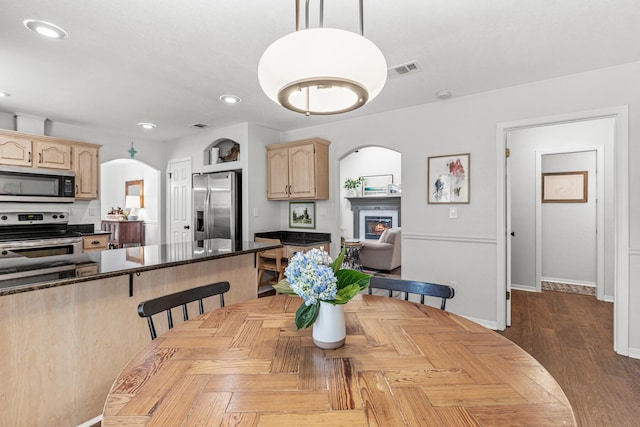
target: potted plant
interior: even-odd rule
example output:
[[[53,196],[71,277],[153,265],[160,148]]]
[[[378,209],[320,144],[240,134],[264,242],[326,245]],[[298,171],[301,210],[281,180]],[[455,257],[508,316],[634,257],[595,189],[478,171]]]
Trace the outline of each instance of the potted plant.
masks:
[[[313,325],[313,341],[316,346],[326,349],[334,349],[344,345],[346,334],[344,307],[355,295],[369,286],[370,275],[355,270],[342,268],[345,252],[344,247],[336,259],[332,260],[328,253],[321,249],[315,248],[307,252],[298,252],[290,260],[285,272],[285,278],[272,287],[279,293],[296,295],[300,296],[303,300],[295,315],[295,324],[299,330]]]
[[[345,180],[344,187],[348,191],[347,193],[347,197],[355,197],[357,194],[357,189],[361,188],[362,184],[364,183],[365,179],[363,176],[361,176],[355,179],[348,178]]]

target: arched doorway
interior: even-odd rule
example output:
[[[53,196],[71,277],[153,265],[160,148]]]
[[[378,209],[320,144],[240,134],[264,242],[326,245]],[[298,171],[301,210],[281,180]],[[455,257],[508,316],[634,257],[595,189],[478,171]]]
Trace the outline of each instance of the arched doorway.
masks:
[[[375,239],[375,235],[363,231],[364,222],[360,219],[364,212],[373,211],[384,214],[385,218],[388,218],[389,226],[401,226],[400,196],[402,179],[401,162],[401,153],[387,148],[375,146],[364,146],[356,149],[339,159],[339,191],[340,211],[340,237],[347,239]],[[350,180],[357,180],[361,177],[365,178],[362,184],[355,193],[345,188],[345,181]]]
[[[161,196],[160,171],[144,163],[134,159],[117,159],[101,164],[100,202],[101,208],[101,218],[106,218],[107,213],[113,208],[125,207],[125,182],[130,181],[144,180],[144,207],[137,210],[139,219],[144,221],[145,233],[145,245],[159,244],[163,242],[162,230]]]

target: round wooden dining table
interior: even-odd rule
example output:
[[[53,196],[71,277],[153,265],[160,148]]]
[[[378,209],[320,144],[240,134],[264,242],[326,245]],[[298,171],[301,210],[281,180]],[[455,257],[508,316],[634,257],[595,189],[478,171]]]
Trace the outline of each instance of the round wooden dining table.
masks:
[[[220,308],[177,326],[152,341],[130,361],[114,382],[106,400],[102,426],[303,426],[397,426],[576,425],[573,411],[563,391],[551,375],[531,356],[512,342],[492,331],[454,314],[425,305],[374,295],[358,295],[345,306],[347,336],[345,346],[334,350],[322,350],[312,343],[311,329],[295,330],[294,317],[301,300],[294,296],[276,295]]]

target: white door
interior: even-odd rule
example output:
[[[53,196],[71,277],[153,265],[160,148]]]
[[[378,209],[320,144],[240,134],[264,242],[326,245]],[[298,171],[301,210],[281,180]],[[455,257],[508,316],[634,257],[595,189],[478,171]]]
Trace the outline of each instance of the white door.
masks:
[[[169,239],[169,243],[189,242],[193,240],[192,235],[192,222],[191,181],[191,164],[190,160],[169,161],[170,192],[169,203],[169,222],[170,226]]]
[[[511,276],[511,256],[512,244],[511,240],[514,235],[511,229],[511,186],[509,162],[509,154],[510,152],[508,136],[505,136],[506,140],[505,144],[507,148],[505,155],[505,214],[506,226],[504,231],[506,234],[506,295],[506,326],[511,326],[511,293],[512,289]]]

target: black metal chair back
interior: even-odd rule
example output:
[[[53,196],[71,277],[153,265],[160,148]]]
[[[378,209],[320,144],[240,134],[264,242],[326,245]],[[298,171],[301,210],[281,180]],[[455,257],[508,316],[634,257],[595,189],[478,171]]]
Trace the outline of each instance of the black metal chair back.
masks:
[[[454,297],[455,293],[454,289],[450,286],[423,282],[386,278],[373,276],[370,280],[369,290],[369,294],[372,294],[372,288],[389,290],[389,297],[392,297],[393,291],[404,292],[404,299],[407,300],[410,293],[421,295],[421,304],[424,304],[424,296],[441,297],[441,309],[445,311],[446,300]]]
[[[152,340],[157,336],[152,316],[163,311],[167,312],[168,329],[173,328],[173,321],[171,309],[182,305],[184,321],[188,320],[188,313],[187,304],[191,302],[199,301],[199,314],[204,314],[203,299],[210,296],[219,295],[220,299],[220,306],[224,308],[224,295],[230,288],[230,284],[226,281],[205,285],[156,298],[142,302],[138,306],[138,313],[141,318],[146,316]]]

